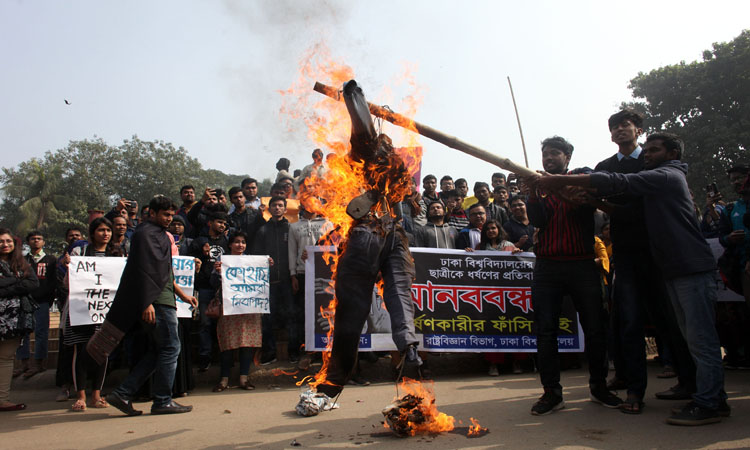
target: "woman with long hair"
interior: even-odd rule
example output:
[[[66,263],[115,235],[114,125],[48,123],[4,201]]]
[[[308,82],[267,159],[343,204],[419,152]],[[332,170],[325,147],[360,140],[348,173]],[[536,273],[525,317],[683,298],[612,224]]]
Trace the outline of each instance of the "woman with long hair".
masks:
[[[239,349],[240,374],[239,387],[248,390],[252,390],[256,387],[248,381],[253,355],[253,347],[257,348],[262,345],[261,314],[243,314],[237,315],[222,316],[218,319],[217,328],[217,334],[221,357],[220,382],[213,388],[213,392],[221,392],[227,389],[231,370],[233,363],[233,350]],[[244,255],[247,243],[247,236],[244,232],[238,231],[230,238],[229,245],[231,255]],[[217,287],[216,295],[221,296],[221,260],[216,263],[211,279],[212,284]]]
[[[520,251],[513,243],[507,240],[507,235],[500,222],[494,218],[486,221],[482,229],[481,234],[480,241],[476,249],[479,250],[484,250],[507,251],[516,252]]]
[[[106,373],[107,363],[99,365],[94,362],[85,350],[87,342],[99,327],[99,325],[86,325],[72,326],[70,322],[69,302],[67,302],[65,311],[64,344],[74,347],[72,371],[74,388],[77,393],[77,398],[70,410],[78,412],[85,411],[87,407],[86,398],[86,386],[89,376],[93,374],[93,385],[91,401],[88,405],[94,408],[105,408],[109,405],[101,396],[101,391]],[[71,256],[114,257],[123,257],[121,246],[113,242],[112,238],[113,224],[103,216],[93,220],[89,226],[90,244],[76,248],[71,252]],[[67,273],[64,281],[68,286],[69,280]]]
[[[22,403],[13,403],[8,400],[12,376],[14,357],[22,336],[27,332],[33,331],[33,322],[27,313],[22,312],[22,296],[28,296],[30,292],[38,287],[38,279],[22,255],[21,248],[9,229],[0,228],[0,411],[17,411],[25,409],[26,405]]]

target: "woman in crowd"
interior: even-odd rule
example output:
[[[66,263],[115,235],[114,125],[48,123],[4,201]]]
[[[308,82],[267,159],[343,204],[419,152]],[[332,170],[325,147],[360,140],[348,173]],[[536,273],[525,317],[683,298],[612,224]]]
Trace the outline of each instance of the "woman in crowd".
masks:
[[[22,302],[21,297],[29,295],[31,291],[38,287],[38,280],[23,256],[20,248],[9,229],[0,228],[0,411],[17,411],[25,409],[26,405],[22,403],[13,403],[8,400],[12,376],[14,357],[16,350],[20,344],[21,337],[26,333],[33,331],[33,321],[30,314],[21,312]]]
[[[253,360],[253,348],[261,347],[262,341],[261,314],[244,314],[242,315],[223,315],[218,319],[217,328],[217,336],[221,355],[220,382],[213,388],[213,392],[221,392],[227,389],[228,385],[230,372],[233,364],[233,350],[239,349],[240,373],[240,387],[246,390],[252,390],[256,387],[248,381],[251,364]],[[243,231],[238,231],[230,238],[229,245],[231,255],[243,255],[247,245],[247,236]],[[215,269],[211,277],[211,282],[217,289],[216,295],[221,297],[222,293],[221,286],[221,260],[216,262]]]
[[[517,253],[523,251],[507,240],[507,235],[501,224],[498,220],[492,219],[486,222],[482,229],[480,241],[476,249],[478,250],[501,251],[509,251],[513,253]],[[499,370],[498,366],[505,363],[505,353],[485,353],[484,356],[489,363],[489,369],[488,374],[491,376],[499,376]],[[512,362],[512,370],[514,374],[519,374],[523,372],[521,365],[523,360],[527,359],[527,355],[520,353],[512,353],[508,355]]]
[[[65,313],[65,324],[63,342],[67,345],[74,347],[73,365],[72,369],[73,373],[74,388],[77,393],[77,398],[70,410],[79,412],[85,411],[87,407],[85,390],[89,375],[93,374],[93,387],[91,401],[89,406],[96,408],[106,408],[109,404],[100,396],[103,385],[107,367],[107,362],[99,366],[90,358],[85,350],[86,343],[97,329],[99,325],[86,325],[72,326],[70,320],[69,306],[71,302],[67,301]],[[103,216],[93,220],[89,226],[90,243],[84,246],[73,249],[70,256],[113,257],[122,257],[123,253],[119,244],[115,244],[112,240],[113,224]],[[67,287],[69,284],[69,279],[66,275],[65,282]]]

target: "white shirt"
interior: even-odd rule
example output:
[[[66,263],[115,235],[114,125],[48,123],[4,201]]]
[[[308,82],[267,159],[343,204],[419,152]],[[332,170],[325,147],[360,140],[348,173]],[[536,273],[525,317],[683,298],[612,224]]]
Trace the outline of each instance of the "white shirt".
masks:
[[[639,159],[638,158],[643,150],[639,144],[631,153],[630,155],[625,155],[618,151],[617,155],[618,161],[622,161],[625,158]]]

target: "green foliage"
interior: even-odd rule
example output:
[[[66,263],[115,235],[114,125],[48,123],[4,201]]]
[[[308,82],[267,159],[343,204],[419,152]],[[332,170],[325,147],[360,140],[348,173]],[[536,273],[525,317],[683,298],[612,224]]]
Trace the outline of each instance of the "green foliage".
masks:
[[[196,158],[191,158],[185,149],[162,141],[142,141],[136,136],[117,147],[109,145],[95,136],[93,140],[71,141],[65,148],[45,154],[43,158],[33,158],[13,168],[3,168],[0,177],[0,189],[3,193],[0,209],[0,222],[22,236],[32,229],[39,229],[46,233],[48,247],[59,251],[62,245],[65,229],[73,224],[86,230],[89,210],[109,210],[122,197],[146,204],[154,194],[169,195],[180,205],[179,188],[186,184],[194,184],[198,198],[206,186],[228,188],[239,184],[247,175],[231,175],[212,169],[204,170]]]
[[[666,131],[677,134],[685,141],[686,149],[684,159],[689,165],[688,182],[699,200],[706,185],[716,180],[726,198],[732,191],[727,181],[726,170],[737,162],[750,162],[747,152],[750,147],[750,30],[746,30],[730,42],[713,44],[712,50],[703,51],[703,60],[687,64],[683,62],[659,68],[647,73],[640,73],[630,81],[629,87],[636,101],[622,104],[646,113],[645,127],[647,132]]]

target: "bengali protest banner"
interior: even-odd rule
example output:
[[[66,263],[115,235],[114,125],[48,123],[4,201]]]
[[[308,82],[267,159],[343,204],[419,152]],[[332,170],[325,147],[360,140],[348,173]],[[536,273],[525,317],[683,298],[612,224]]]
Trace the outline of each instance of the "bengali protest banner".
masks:
[[[535,257],[530,252],[512,255],[508,252],[477,251],[472,253],[458,250],[411,248],[416,267],[416,278],[412,287],[412,298],[415,308],[415,326],[420,342],[420,350],[443,352],[536,352],[536,341],[531,290]],[[323,251],[336,251],[329,247],[307,247],[309,257],[306,262],[306,324],[305,329],[306,347],[311,350],[324,350],[327,343],[328,320],[333,315],[327,308],[333,296],[330,270],[323,258]],[[374,351],[396,350],[390,335],[390,320],[382,300],[374,289],[370,313],[360,338],[360,349]],[[568,297],[562,305],[558,343],[561,352],[583,352],[583,334],[572,302]]]
[[[187,296],[192,296],[194,291],[195,271],[195,260],[193,257],[179,256],[172,257],[172,266],[175,282]],[[181,300],[179,297],[175,296],[177,309],[177,314],[178,318],[192,318],[193,312],[193,307],[189,304]]]
[[[221,269],[223,298],[223,315],[235,315],[255,313],[270,313],[269,304],[269,267],[268,256],[242,255],[221,255]]]
[[[119,285],[120,279],[126,263],[126,258],[120,257],[96,257],[72,256],[68,267],[69,279],[69,310],[71,325],[75,326],[82,325],[99,324],[103,322],[109,310]]]

